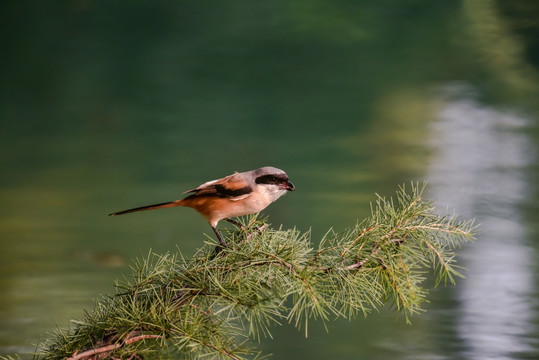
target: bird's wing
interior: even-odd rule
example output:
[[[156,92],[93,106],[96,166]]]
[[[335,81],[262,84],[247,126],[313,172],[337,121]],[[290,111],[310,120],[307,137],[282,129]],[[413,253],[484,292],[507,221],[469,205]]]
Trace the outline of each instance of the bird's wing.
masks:
[[[194,193],[189,197],[213,196],[225,198],[229,198],[231,200],[236,201],[244,199],[252,194],[252,188],[240,173],[235,173],[224,178],[210,181],[203,184],[194,189],[188,191],[185,193]]]
[[[223,179],[219,179],[215,180],[209,181],[193,189],[188,190],[184,192],[184,194],[189,193],[195,193],[200,191],[206,188],[208,188],[213,184]]]

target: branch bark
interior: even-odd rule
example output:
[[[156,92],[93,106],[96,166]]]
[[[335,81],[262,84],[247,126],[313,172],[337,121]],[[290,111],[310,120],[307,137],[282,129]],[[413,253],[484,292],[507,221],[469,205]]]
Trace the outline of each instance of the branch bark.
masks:
[[[130,337],[114,344],[109,345],[88,350],[83,352],[79,354],[76,352],[70,357],[65,360],[80,360],[89,359],[93,358],[98,359],[108,353],[109,354],[115,350],[138,341],[146,339],[159,339],[163,337],[160,335],[150,335],[152,334],[145,335],[144,334]]]

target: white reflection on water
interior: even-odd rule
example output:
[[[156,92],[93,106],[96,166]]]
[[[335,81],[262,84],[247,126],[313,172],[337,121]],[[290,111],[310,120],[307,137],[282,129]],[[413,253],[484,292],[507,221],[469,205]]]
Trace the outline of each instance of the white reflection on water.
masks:
[[[467,88],[457,86],[445,90],[441,100],[437,121],[433,125],[432,147],[436,150],[430,170],[431,196],[466,217],[475,217],[481,225],[481,233],[475,245],[465,249],[464,266],[468,269],[466,279],[459,282],[457,288],[460,305],[457,331],[467,349],[466,356],[475,359],[503,359],[511,357],[511,353],[531,351],[528,341],[533,325],[533,263],[535,256],[532,248],[526,245],[526,235],[518,207],[526,198],[529,188],[523,169],[534,161],[531,145],[524,131],[528,121],[524,118],[513,113],[489,107],[479,103]]]

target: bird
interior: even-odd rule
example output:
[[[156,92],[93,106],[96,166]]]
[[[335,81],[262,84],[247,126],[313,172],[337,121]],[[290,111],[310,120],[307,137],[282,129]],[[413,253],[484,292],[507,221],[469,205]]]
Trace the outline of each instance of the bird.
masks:
[[[216,227],[220,220],[224,220],[241,227],[241,224],[231,218],[260,212],[289,191],[295,191],[295,186],[283,170],[269,166],[243,172],[237,172],[222,178],[209,181],[183,193],[189,195],[182,199],[138,207],[108,214],[111,216],[116,216],[135,212],[180,206],[193,208],[206,219],[223,247],[228,246]]]

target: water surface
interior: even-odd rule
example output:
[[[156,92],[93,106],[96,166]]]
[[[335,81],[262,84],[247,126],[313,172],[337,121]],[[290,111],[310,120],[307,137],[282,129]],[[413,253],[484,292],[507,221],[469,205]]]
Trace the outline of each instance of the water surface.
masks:
[[[389,311],[374,313],[365,319],[328,323],[329,333],[315,323],[308,338],[288,325],[274,328],[274,338],[263,341],[260,347],[276,359],[395,359],[530,359],[539,357],[539,270],[537,128],[539,7],[524,1],[467,0],[430,2],[298,1],[292,3],[233,1],[218,4],[206,2],[117,2],[110,4],[81,1],[49,3],[3,2],[0,6],[2,34],[0,64],[0,163],[3,170],[0,180],[0,354],[31,354],[46,333],[81,316],[99,294],[113,292],[113,280],[128,272],[130,260],[151,250],[162,252],[180,250],[191,255],[211,231],[203,219],[189,209],[170,209],[109,219],[105,214],[126,208],[180,198],[182,192],[210,179],[270,164],[286,170],[298,189],[264,211],[274,224],[312,231],[314,243],[331,227],[340,231],[367,216],[375,193],[391,195],[401,183],[429,181],[429,196],[441,207],[483,224],[477,242],[460,250],[460,262],[468,271],[455,287],[432,289],[426,313],[414,317],[411,326]]]

